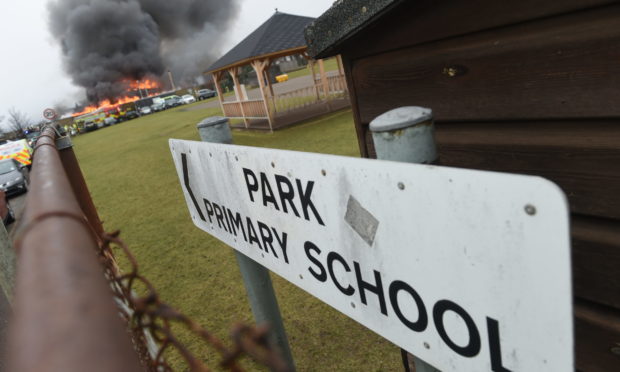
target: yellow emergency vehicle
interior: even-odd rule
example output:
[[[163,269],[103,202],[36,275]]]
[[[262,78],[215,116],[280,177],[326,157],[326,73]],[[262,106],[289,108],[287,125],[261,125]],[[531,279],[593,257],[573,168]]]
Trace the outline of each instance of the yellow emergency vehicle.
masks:
[[[0,146],[0,160],[12,158],[25,166],[30,166],[31,164],[32,147],[30,147],[27,140],[23,139],[17,141],[9,142]]]

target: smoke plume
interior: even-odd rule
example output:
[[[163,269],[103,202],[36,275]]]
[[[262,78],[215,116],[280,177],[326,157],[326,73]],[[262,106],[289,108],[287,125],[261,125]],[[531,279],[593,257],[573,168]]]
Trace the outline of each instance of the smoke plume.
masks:
[[[221,37],[234,17],[240,0],[219,1],[215,0],[52,0],[49,5],[51,33],[60,44],[64,58],[64,66],[74,83],[85,88],[88,100],[94,103],[124,95],[128,82],[148,78],[161,79],[169,68],[178,82],[189,84],[213,61],[219,52]]]

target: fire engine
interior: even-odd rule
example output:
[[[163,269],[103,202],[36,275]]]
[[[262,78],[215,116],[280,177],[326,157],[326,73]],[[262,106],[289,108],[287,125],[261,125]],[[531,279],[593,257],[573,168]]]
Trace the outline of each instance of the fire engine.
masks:
[[[74,118],[74,124],[78,125],[78,130],[88,132],[97,129],[103,125],[103,120],[105,119],[106,115],[103,109],[99,109],[92,112],[82,115],[78,116]]]
[[[113,118],[115,122],[120,122],[126,120],[126,111],[122,105],[116,105],[101,108],[83,115],[78,116],[74,118],[74,122],[80,131],[91,131],[102,127],[106,125],[105,118]]]
[[[122,105],[117,105],[103,108],[106,117],[110,117],[114,118],[116,122],[119,122],[125,120],[125,116],[126,112],[123,108]]]

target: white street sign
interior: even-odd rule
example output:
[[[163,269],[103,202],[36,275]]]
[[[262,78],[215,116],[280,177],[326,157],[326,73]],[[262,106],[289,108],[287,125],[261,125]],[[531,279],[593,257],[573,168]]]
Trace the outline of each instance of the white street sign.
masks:
[[[269,269],[396,344],[443,371],[574,371],[568,208],[564,195],[556,185],[542,178],[411,164],[188,141],[170,140],[170,145],[181,184],[194,224]]]

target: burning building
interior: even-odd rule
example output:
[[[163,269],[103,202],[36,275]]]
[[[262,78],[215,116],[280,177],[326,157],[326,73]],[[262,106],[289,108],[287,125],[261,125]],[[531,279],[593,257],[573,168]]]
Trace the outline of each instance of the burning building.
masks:
[[[161,93],[161,84],[157,80],[147,79],[135,81],[124,80],[125,91],[116,97],[108,98],[75,110],[73,116],[76,117],[91,113],[101,109],[119,108],[128,103],[133,103],[147,97],[151,97]]]
[[[211,54],[219,52],[217,43],[222,39],[218,35],[226,29],[236,13],[239,1],[185,0],[51,0],[49,7],[51,33],[61,46],[65,69],[75,84],[85,88],[88,105],[81,111],[94,109],[151,96],[161,91],[166,71],[170,70],[182,85],[190,83],[215,57]]]

